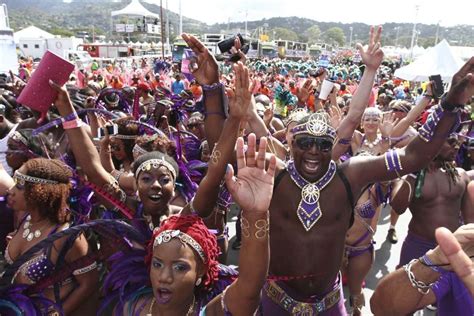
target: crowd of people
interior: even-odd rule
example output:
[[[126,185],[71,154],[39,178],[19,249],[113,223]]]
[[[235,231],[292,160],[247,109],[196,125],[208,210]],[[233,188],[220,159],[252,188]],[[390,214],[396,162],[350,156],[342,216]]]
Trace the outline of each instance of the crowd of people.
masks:
[[[119,62],[100,65],[96,62],[88,69],[77,69],[63,87],[49,79],[49,85],[57,97],[46,116],[16,101],[34,74],[34,64],[22,65],[28,76],[9,75],[0,77],[0,207],[3,213],[0,223],[0,246],[5,259],[0,285],[0,315],[361,315],[364,304],[363,283],[375,260],[373,239],[383,207],[392,208],[388,241],[397,243],[396,224],[399,215],[408,210],[412,213],[398,268],[382,278],[369,302],[374,315],[407,315],[430,304],[437,306],[439,315],[472,315],[474,311],[474,271],[471,258],[474,254],[474,133],[472,123],[474,100],[474,56],[454,75],[445,95],[439,96],[434,82],[412,83],[393,76],[400,62],[385,59],[380,42],[382,29],[371,27],[367,46],[357,45],[359,62],[346,55],[335,55],[329,67],[320,67],[315,60],[247,60],[236,37],[232,58],[220,63],[195,36],[182,34],[191,52],[185,66],[163,59],[130,64]],[[227,217],[232,204],[239,208],[236,239],[231,247],[240,251],[237,270],[226,265],[229,244]],[[348,288],[350,297],[343,297],[343,282]]]

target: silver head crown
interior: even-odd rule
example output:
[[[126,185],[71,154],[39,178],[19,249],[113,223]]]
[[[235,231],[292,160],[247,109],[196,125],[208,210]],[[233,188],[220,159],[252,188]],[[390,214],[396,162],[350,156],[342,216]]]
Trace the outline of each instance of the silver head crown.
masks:
[[[206,262],[206,256],[203,249],[198,242],[189,235],[178,230],[165,230],[156,236],[154,240],[153,247],[161,244],[170,242],[173,238],[177,238],[188,245],[196,251],[205,264]]]
[[[172,175],[175,180],[177,176],[175,168],[173,167],[171,163],[168,162],[163,158],[160,159],[152,159],[144,161],[137,169],[135,173],[135,178],[138,178],[139,173],[143,171],[149,171],[153,168],[156,169],[162,166],[168,169]]]
[[[15,183],[19,183],[20,185],[24,185],[26,181],[27,182],[28,182],[36,184],[57,184],[60,182],[53,180],[45,179],[26,175],[22,173],[17,170],[14,174],[13,178],[15,182]]]

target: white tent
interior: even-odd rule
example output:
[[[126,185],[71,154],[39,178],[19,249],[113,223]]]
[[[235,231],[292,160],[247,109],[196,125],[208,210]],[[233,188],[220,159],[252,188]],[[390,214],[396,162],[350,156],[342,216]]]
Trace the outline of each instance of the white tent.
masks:
[[[132,1],[129,5],[122,9],[117,11],[112,11],[111,15],[114,16],[120,15],[133,16],[141,16],[159,18],[159,15],[151,12],[146,9],[139,1],[140,0],[132,0]]]
[[[402,79],[412,81],[427,81],[429,76],[432,75],[440,74],[445,82],[447,82],[451,80],[453,76],[464,64],[462,60],[452,52],[451,48],[446,40],[442,40],[438,45],[429,49],[412,63],[395,71],[395,76]]]
[[[44,39],[53,38],[56,36],[43,30],[35,26],[30,26],[26,28],[14,33],[14,38],[16,43],[18,43],[20,39]]]

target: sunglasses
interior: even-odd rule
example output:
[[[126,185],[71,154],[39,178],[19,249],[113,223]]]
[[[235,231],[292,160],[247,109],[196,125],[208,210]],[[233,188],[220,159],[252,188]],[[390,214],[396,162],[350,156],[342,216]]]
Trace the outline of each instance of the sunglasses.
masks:
[[[316,149],[323,152],[328,152],[332,150],[333,144],[330,140],[324,138],[314,137],[305,136],[303,137],[297,137],[295,138],[295,142],[298,148],[302,150],[308,150],[312,148],[314,146],[316,146]]]
[[[191,123],[193,124],[189,124],[187,125],[188,129],[192,129],[197,128],[202,124],[199,123]]]
[[[113,151],[119,151],[121,150],[121,146],[119,145],[112,145],[110,147],[112,152]]]

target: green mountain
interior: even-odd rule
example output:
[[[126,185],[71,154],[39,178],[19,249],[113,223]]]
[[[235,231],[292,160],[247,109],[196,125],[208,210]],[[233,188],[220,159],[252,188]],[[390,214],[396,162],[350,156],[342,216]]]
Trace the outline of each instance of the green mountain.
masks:
[[[31,25],[37,26],[54,34],[69,36],[79,31],[83,31],[100,35],[106,35],[108,39],[122,39],[111,31],[111,11],[118,10],[126,6],[131,1],[127,0],[74,0],[68,4],[61,0],[4,0],[8,7],[11,27],[18,30]],[[369,26],[363,23],[354,23],[348,24],[333,22],[320,22],[306,18],[290,17],[276,17],[254,21],[248,21],[248,28],[249,32],[256,34],[255,30],[262,29],[272,38],[289,39],[303,41],[321,41],[325,42],[338,41],[340,45],[349,44],[352,27],[352,43],[367,41]],[[424,47],[433,46],[438,32],[438,40],[446,39],[453,45],[474,46],[474,27],[470,25],[460,25],[452,27],[439,27],[435,25],[418,24],[417,44]],[[407,23],[387,23],[383,25],[384,30],[382,41],[383,45],[398,45],[410,47],[413,24]],[[196,20],[183,17],[183,30],[189,33],[201,34],[206,33],[218,33],[222,31],[236,32],[239,28],[243,33],[244,22],[237,22],[208,25]],[[171,37],[174,38],[178,32],[179,22],[179,16],[173,12],[169,12]],[[152,12],[160,14],[160,6],[143,2],[143,6]],[[334,28],[342,30],[334,33]],[[133,38],[137,41],[143,38]],[[312,32],[307,31],[311,28]]]

